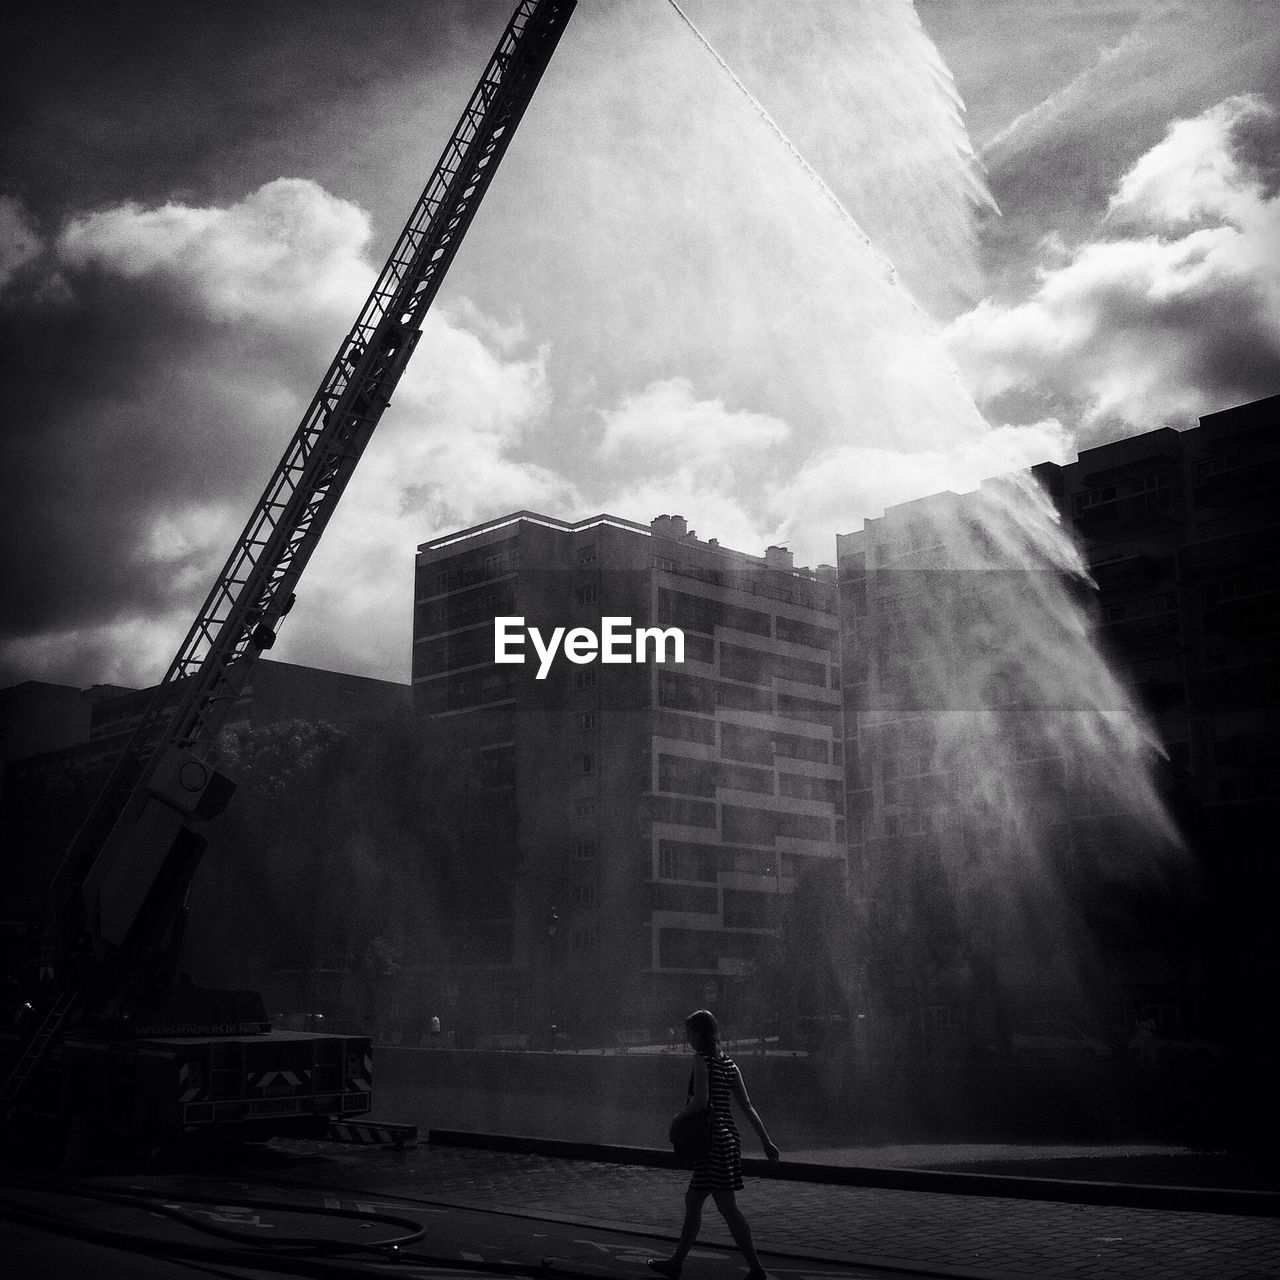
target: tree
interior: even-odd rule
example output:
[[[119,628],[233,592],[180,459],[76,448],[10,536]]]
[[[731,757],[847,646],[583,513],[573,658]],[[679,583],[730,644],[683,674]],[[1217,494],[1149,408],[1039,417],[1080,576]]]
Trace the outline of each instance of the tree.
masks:
[[[469,921],[480,906],[492,915],[514,868],[515,848],[508,812],[482,784],[474,752],[461,749],[407,712],[342,732],[325,723],[296,720],[234,730],[221,743],[224,768],[238,781],[237,794],[216,827],[196,885],[189,955],[205,981],[258,985],[271,970],[340,970],[354,975],[362,988],[366,1019],[376,1014],[380,990],[405,969],[443,964],[465,951]]]

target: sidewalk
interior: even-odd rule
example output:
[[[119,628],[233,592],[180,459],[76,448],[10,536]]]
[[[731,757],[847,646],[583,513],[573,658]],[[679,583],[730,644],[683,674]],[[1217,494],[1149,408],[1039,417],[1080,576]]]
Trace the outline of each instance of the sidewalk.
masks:
[[[1280,1280],[1280,1219],[1064,1204],[987,1197],[750,1179],[739,1199],[752,1224],[761,1251],[886,1267],[933,1267],[959,1275],[1061,1280]],[[388,1159],[385,1151],[365,1149],[348,1153],[351,1177],[370,1190],[539,1217],[636,1229],[675,1238],[688,1174],[675,1170],[423,1145]],[[732,1244],[714,1208],[708,1203],[701,1241]]]

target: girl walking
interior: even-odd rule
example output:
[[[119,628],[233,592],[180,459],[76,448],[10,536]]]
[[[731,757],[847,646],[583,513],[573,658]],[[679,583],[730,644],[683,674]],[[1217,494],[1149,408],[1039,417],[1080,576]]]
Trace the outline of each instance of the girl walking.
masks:
[[[746,1280],[765,1280],[766,1273],[756,1253],[749,1224],[736,1202],[736,1192],[743,1189],[740,1139],[734,1120],[730,1099],[734,1099],[760,1139],[766,1156],[772,1162],[780,1159],[779,1149],[769,1138],[761,1118],[750,1101],[739,1068],[720,1048],[716,1018],[709,1010],[697,1010],[685,1019],[686,1039],[695,1053],[690,1094],[681,1116],[691,1115],[709,1106],[711,1113],[711,1150],[706,1158],[696,1162],[685,1198],[685,1214],[678,1246],[670,1259],[648,1259],[648,1267],[671,1280],[678,1280],[685,1258],[694,1245],[701,1224],[702,1208],[710,1195],[749,1267]]]

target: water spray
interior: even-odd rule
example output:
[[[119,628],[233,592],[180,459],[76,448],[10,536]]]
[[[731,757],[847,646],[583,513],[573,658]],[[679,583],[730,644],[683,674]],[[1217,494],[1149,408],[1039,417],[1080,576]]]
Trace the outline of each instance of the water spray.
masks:
[[[896,268],[879,250],[836,194],[807,160],[766,109],[747,87],[675,0],[667,0],[671,7],[717,64],[724,74],[749,103],[754,111],[768,127],[802,170],[855,233],[880,266],[890,284],[899,284]]]

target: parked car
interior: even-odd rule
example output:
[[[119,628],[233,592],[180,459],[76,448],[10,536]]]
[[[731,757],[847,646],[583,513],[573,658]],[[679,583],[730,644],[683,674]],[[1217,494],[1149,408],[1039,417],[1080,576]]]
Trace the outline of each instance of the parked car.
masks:
[[[1106,1042],[1068,1022],[1047,1020],[1027,1023],[1012,1032],[1010,1044],[1014,1056],[1020,1060],[1050,1060],[1101,1061],[1111,1058],[1111,1048]]]

